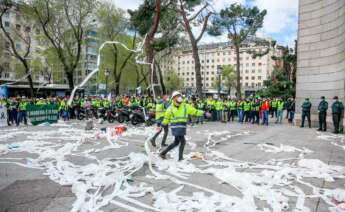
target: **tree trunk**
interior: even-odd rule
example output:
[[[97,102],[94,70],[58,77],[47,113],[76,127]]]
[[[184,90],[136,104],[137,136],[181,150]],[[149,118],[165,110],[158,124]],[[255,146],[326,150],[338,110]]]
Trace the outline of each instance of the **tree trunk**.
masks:
[[[165,94],[167,94],[166,89],[164,82],[162,71],[160,67],[160,64],[157,62],[154,63],[157,65],[157,70],[159,75],[159,79],[162,92],[163,96]]]
[[[30,89],[30,93],[31,97],[35,97],[34,91],[33,82],[31,75],[28,75],[27,79],[29,83]]]
[[[116,96],[119,95],[120,91],[120,83],[117,79],[115,82],[115,94]]]
[[[70,72],[65,70],[65,71],[67,78],[69,86],[70,93],[71,92],[72,92],[74,88],[74,85],[73,72]]]
[[[201,99],[203,96],[202,90],[203,86],[202,84],[201,69],[201,65],[198,50],[197,44],[196,42],[192,42],[192,47],[193,55],[195,66],[195,70],[196,84],[197,94]]]
[[[237,79],[237,83],[236,87],[237,97],[240,98],[241,98],[241,91],[240,74],[240,52],[239,47],[236,43],[236,40],[234,43],[236,44],[234,44],[236,55],[236,67]]]
[[[153,48],[154,42],[154,38],[156,33],[158,29],[160,19],[161,11],[161,0],[155,0],[155,8],[152,26],[151,27],[147,35],[145,43],[145,50],[147,59],[147,63],[152,64],[153,64],[154,60],[154,46]],[[158,84],[158,80],[157,75],[155,71],[155,67],[154,65],[150,65],[149,69],[150,83],[154,85],[157,84]],[[157,87],[153,87],[154,89]],[[155,91],[156,90],[152,91],[155,92]]]

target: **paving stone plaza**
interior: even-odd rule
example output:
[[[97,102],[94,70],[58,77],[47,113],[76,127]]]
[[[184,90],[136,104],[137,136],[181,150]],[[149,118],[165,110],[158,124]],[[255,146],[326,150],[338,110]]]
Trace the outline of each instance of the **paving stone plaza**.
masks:
[[[209,123],[189,127],[184,161],[177,162],[176,151],[169,155],[168,160],[162,160],[157,157],[158,149],[145,145],[145,141],[155,129],[141,127],[135,128],[129,127],[126,133],[118,136],[106,135],[101,129],[107,125],[98,125],[91,131],[85,131],[81,122],[60,123],[51,126],[21,127],[17,129],[0,129],[0,211],[177,211],[333,211],[341,211],[344,206],[345,160],[345,136],[318,132],[314,129],[303,129],[287,124],[277,125],[273,123],[268,127],[235,123]],[[174,139],[169,136],[169,143]],[[108,125],[110,129],[115,125]]]

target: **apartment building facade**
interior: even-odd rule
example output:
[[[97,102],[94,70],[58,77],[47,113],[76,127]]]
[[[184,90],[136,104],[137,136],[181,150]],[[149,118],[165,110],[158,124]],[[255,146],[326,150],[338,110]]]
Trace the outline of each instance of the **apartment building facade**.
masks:
[[[279,48],[270,46],[270,47],[255,45],[254,42],[249,42],[240,47],[240,70],[241,86],[243,91],[254,91],[263,87],[263,83],[270,75],[276,62],[272,58],[273,55],[280,57],[282,53]],[[203,89],[205,93],[213,93],[217,92],[217,88],[215,88],[215,82],[218,76],[217,71],[217,67],[227,65],[232,65],[236,71],[236,57],[235,50],[229,42],[217,43],[202,45],[199,46],[199,54],[201,65],[201,70]],[[185,89],[195,89],[196,85],[196,81],[194,67],[194,61],[191,48],[176,49],[171,56],[167,57],[162,64],[162,69],[164,74],[170,71],[175,71],[177,75],[181,78]],[[267,52],[267,47],[269,49],[268,53],[260,57],[253,58],[253,57],[250,51],[263,52]],[[222,91],[225,93],[227,89],[224,84],[224,80],[222,80]],[[233,87],[233,93],[235,92]]]

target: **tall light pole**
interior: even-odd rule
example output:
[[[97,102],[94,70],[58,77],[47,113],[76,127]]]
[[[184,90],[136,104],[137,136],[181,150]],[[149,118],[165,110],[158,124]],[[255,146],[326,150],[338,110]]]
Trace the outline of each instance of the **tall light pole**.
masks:
[[[220,98],[221,88],[221,77],[223,69],[219,64],[217,67],[218,82],[218,95]]]
[[[106,94],[108,94],[108,78],[110,73],[108,69],[105,69],[105,73],[106,87]]]

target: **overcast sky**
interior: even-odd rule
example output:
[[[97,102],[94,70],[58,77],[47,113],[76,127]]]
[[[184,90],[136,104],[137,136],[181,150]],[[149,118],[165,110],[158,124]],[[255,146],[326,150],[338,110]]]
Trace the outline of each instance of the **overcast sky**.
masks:
[[[293,43],[297,36],[298,14],[298,0],[214,0],[212,5],[216,11],[218,11],[232,3],[237,2],[243,4],[250,4],[258,6],[261,10],[266,9],[268,14],[266,15],[263,29],[258,33],[260,36],[264,36],[271,37],[276,40],[277,40],[279,44],[288,45],[292,47]],[[144,0],[113,0],[115,5],[125,10],[130,9],[136,9]],[[226,36],[215,38],[207,35],[203,37],[202,43],[206,43],[220,41],[226,41]]]

